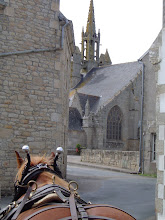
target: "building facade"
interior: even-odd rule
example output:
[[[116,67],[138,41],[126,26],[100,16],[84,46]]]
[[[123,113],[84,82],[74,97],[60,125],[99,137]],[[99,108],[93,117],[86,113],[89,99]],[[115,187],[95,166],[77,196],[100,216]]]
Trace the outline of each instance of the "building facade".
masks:
[[[163,0],[163,26],[160,40],[161,44],[160,43],[159,49],[156,55],[158,66],[157,70],[156,68],[155,70],[155,74],[157,82],[156,99],[156,131],[157,137],[156,144],[157,168],[157,176],[156,197],[156,208],[157,220],[161,220],[165,219],[165,73],[165,42],[165,1]]]
[[[60,0],[52,0],[46,1],[40,0],[36,1],[16,0],[12,1],[2,0],[0,2],[0,93],[1,102],[0,105],[0,158],[0,177],[2,194],[10,194],[13,187],[13,182],[16,171],[16,167],[15,150],[19,151],[23,145],[28,144],[33,154],[39,154],[49,153],[56,150],[56,148],[60,146],[64,148],[64,158],[60,164],[64,177],[66,170],[66,153],[68,122],[68,94],[70,87],[71,63],[71,58],[74,51],[74,39],[72,22],[67,19],[59,10]]]
[[[146,173],[156,173],[156,101],[156,84],[155,71],[159,66],[156,55],[158,55],[161,41],[161,32],[149,49],[145,54],[136,61],[131,63],[127,63],[112,65],[112,64],[108,51],[100,56],[99,61],[92,56],[89,62],[84,56],[84,46],[82,46],[82,59],[85,59],[86,67],[89,63],[90,68],[86,68],[87,71],[84,75],[84,64],[82,61],[82,70],[81,79],[70,92],[70,99],[69,140],[68,147],[69,151],[73,150],[77,143],[89,149],[93,149],[92,153],[94,154],[94,149],[102,155],[101,150],[108,150],[112,152],[112,155],[116,150],[120,154],[127,151],[129,155],[134,153],[133,161],[136,161],[136,170],[134,170]],[[91,1],[89,10],[87,26],[88,28],[90,21],[90,17],[92,17],[93,30],[95,30],[94,10],[90,9],[93,7],[93,1]],[[123,162],[123,168],[128,167],[124,164],[129,162],[126,156]],[[87,47],[85,51],[86,51],[90,48],[93,55],[93,47]],[[89,36],[97,36],[95,31]],[[84,153],[84,161],[88,155]],[[99,41],[100,39],[101,32],[99,33]],[[137,158],[137,153],[139,156],[137,160],[134,158]],[[89,154],[88,156],[88,161],[90,162]],[[84,39],[84,33],[81,38]],[[90,66],[92,62],[94,66]],[[91,159],[93,162],[93,154]],[[98,159],[96,155],[96,160]]]

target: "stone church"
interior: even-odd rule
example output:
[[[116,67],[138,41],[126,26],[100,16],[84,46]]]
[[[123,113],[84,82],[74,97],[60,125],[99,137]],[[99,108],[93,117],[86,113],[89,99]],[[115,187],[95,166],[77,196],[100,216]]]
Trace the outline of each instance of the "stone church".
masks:
[[[77,47],[73,58],[72,83],[72,87],[69,98],[69,130],[68,153],[74,153],[76,145],[79,144],[84,148],[81,155],[83,161],[102,163],[112,166],[116,166],[138,172],[152,173],[156,173],[156,109],[155,105],[156,95],[156,89],[155,70],[158,62],[155,54],[158,54],[161,32],[149,50],[141,57],[137,61],[133,62],[118,64],[113,65],[110,58],[108,51],[104,54],[99,55],[99,48],[101,36],[100,30],[96,33],[95,25],[94,8],[93,0],[91,0],[89,10],[86,28],[86,31],[82,30],[81,53]]]

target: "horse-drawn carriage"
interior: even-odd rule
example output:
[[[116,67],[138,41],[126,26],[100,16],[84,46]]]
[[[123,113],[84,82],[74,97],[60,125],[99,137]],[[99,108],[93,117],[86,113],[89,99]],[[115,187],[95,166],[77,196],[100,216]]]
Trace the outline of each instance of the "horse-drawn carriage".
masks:
[[[78,195],[77,190],[78,186],[76,182],[72,181],[69,183],[62,178],[61,172],[57,165],[57,161],[59,156],[63,149],[58,147],[56,154],[52,153],[49,157],[43,156],[30,156],[28,146],[24,146],[23,148],[27,154],[27,160],[24,161],[20,156],[18,152],[16,152],[17,163],[18,167],[18,172],[16,176],[16,180],[14,185],[15,189],[13,201],[6,207],[0,211],[0,219],[3,220],[48,220],[76,220],[80,219],[85,220],[92,219],[113,220],[111,219],[120,220],[134,220],[136,219],[124,211],[110,205],[96,204],[92,204],[85,201]]]

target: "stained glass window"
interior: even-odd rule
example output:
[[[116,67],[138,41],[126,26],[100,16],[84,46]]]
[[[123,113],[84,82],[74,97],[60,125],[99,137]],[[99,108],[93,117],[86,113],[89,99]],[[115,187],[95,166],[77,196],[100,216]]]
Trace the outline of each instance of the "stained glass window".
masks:
[[[122,113],[119,107],[118,106],[114,106],[110,111],[108,115],[107,122],[107,139],[110,140],[121,140],[122,124]]]
[[[82,128],[82,121],[81,116],[79,112],[76,108],[70,108],[69,111],[69,129],[72,130],[81,130]]]

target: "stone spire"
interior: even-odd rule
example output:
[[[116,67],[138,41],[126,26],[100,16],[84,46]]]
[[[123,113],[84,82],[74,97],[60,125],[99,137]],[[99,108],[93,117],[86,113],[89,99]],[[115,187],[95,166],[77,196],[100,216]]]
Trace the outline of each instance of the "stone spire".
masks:
[[[101,54],[100,59],[99,65],[102,66],[107,65],[111,65],[112,64],[107,48],[105,54]]]
[[[87,24],[86,28],[86,32],[84,34],[84,28],[82,31],[82,42],[81,51],[82,67],[88,71],[89,70],[93,67],[96,66],[99,62],[99,55],[100,37],[100,32],[99,30],[97,35],[96,33],[95,26],[94,7],[93,0],[91,0],[90,3],[89,11],[88,16]]]
[[[106,48],[105,56],[105,60],[107,63],[111,63],[111,60],[107,49]]]
[[[94,9],[93,0],[91,0],[90,3],[90,5],[89,10],[87,23],[86,32],[88,35],[94,36],[95,32],[96,32],[95,29],[95,24]]]

